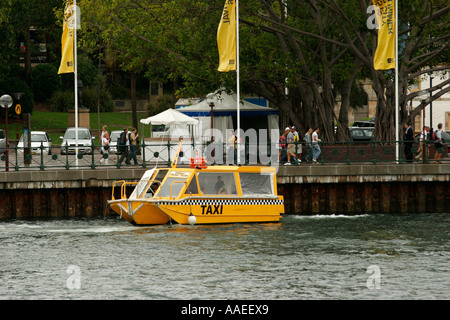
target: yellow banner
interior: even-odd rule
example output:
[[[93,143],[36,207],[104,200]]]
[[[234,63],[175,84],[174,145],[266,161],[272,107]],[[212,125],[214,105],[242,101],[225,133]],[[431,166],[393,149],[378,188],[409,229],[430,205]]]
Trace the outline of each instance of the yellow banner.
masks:
[[[74,29],[73,18],[74,20],[73,11],[73,1],[67,1],[64,13],[63,33],[61,42],[62,48],[62,55],[61,62],[58,74],[65,73],[69,73],[74,72]]]
[[[373,4],[377,6],[376,12],[376,16],[378,27],[378,39],[377,48],[374,57],[374,70],[385,70],[395,68],[395,21],[396,17],[395,8],[395,0],[372,0]]]
[[[219,66],[218,71],[227,72],[232,70],[236,70],[236,12],[235,7],[236,3],[235,0],[226,0],[221,19],[218,29],[217,34],[217,39],[219,54]]]

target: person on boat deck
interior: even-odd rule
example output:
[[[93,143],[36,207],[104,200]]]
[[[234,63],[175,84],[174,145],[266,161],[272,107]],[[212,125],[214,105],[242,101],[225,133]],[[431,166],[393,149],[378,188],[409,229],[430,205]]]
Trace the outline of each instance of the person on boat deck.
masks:
[[[218,176],[217,179],[217,181],[215,185],[215,189],[217,194],[219,194],[222,188],[226,188],[225,187],[224,181],[223,181],[221,176]]]
[[[153,194],[155,194],[158,188],[158,184],[157,183],[153,183],[151,186],[151,191],[152,189]]]

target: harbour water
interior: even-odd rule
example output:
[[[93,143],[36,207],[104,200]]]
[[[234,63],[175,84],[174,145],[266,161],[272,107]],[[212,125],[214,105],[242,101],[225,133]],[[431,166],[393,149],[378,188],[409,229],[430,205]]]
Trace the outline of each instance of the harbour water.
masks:
[[[354,216],[327,215],[321,216],[285,215],[280,223],[266,224],[197,225],[193,226],[170,225],[140,227],[132,226],[120,218],[12,220],[0,222],[0,299],[13,300],[49,299],[76,300],[121,299],[125,300],[182,299],[227,299],[287,300],[300,299],[312,300],[393,299],[450,299],[450,214],[355,215]]]

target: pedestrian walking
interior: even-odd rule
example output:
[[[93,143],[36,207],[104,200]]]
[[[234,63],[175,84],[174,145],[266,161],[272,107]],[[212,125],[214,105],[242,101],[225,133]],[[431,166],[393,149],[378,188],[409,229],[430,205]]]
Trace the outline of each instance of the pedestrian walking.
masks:
[[[428,137],[429,131],[430,128],[428,126],[424,126],[422,131],[419,137],[419,144],[418,153],[415,158],[417,160],[423,161],[423,157],[428,158],[428,153],[426,149],[426,141]]]
[[[280,137],[278,142],[279,148],[279,163],[284,162],[287,157],[286,153],[287,145],[287,136],[289,131],[289,127],[286,127],[285,131],[283,133]]]
[[[440,163],[440,160],[443,152],[442,147],[443,147],[442,142],[442,123],[439,123],[438,126],[438,130],[436,130],[435,135],[435,137],[434,146],[436,150],[434,160],[436,161],[434,162]]]
[[[119,140],[118,149],[121,154],[120,158],[118,163],[121,164],[124,159],[125,161],[125,162],[128,166],[130,164],[129,155],[128,144],[129,146],[129,139],[128,128],[124,128],[123,132],[120,135]]]
[[[102,145],[103,145],[103,140],[105,133],[109,132],[107,130],[107,126],[105,125],[103,125],[101,134],[99,138],[99,144]],[[103,154],[103,148],[100,148],[100,153]]]
[[[295,160],[296,157],[295,152],[294,136],[293,129],[289,127],[285,129],[289,129],[288,132],[286,139],[288,144],[287,149],[287,163],[286,161],[285,165],[291,165],[291,157]]]
[[[296,148],[296,154],[298,163],[301,163],[302,151],[302,144],[299,137],[298,131],[297,131],[295,126],[292,126],[292,128],[294,135],[294,140]]]
[[[101,152],[103,156],[101,160],[100,159],[100,163],[107,165],[109,164],[109,151],[110,147],[109,145],[110,141],[110,137],[108,132],[107,131],[102,134],[102,143]]]
[[[412,162],[413,160],[412,148],[414,140],[414,134],[409,122],[408,122],[404,124],[404,126],[405,130],[403,139],[404,141],[404,150],[405,158],[407,162]]]
[[[129,137],[130,143],[130,150],[131,156],[133,160],[135,165],[139,164],[138,163],[136,155],[137,153],[137,143],[139,136],[139,135],[136,128],[132,128],[132,132]]]
[[[319,128],[317,127],[314,128],[312,135],[312,149],[313,159],[313,163],[317,163],[317,160],[321,152],[320,145],[319,147],[319,142],[321,141],[318,137]]]
[[[304,139],[307,149],[307,154],[305,158],[307,162],[310,162],[312,157],[312,136],[313,130],[314,129],[310,128],[309,129],[306,134],[305,133]]]

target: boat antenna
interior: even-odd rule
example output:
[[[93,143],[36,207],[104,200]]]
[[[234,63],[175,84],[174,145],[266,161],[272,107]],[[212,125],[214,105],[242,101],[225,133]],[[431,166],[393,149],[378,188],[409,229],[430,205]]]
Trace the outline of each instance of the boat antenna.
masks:
[[[181,136],[179,139],[179,146],[177,151],[175,155],[173,161],[172,159],[171,167],[174,168],[176,167],[178,161],[179,155],[181,151],[182,147],[182,143],[183,139]]]

